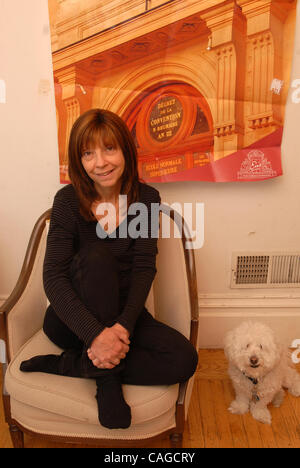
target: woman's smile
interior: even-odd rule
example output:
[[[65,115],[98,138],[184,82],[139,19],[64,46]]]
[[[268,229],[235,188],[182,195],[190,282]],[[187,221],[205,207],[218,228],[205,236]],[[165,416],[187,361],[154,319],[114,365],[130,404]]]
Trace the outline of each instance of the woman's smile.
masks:
[[[110,175],[114,169],[112,169],[110,170],[105,172],[99,173],[95,173],[96,176],[105,177]]]

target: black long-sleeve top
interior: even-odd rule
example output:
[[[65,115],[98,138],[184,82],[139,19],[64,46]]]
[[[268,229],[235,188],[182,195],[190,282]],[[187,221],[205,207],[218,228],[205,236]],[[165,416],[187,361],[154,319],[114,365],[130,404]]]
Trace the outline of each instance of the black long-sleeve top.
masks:
[[[86,221],[79,212],[79,201],[74,188],[71,184],[64,187],[58,191],[54,199],[47,242],[43,274],[45,292],[53,308],[60,319],[88,346],[106,327],[96,319],[80,299],[72,287],[70,276],[70,265],[74,256],[82,246],[96,242],[105,242],[118,261],[119,267],[121,295],[126,295],[123,309],[117,321],[122,325],[132,334],[137,319],[143,308],[152,284],[156,271],[157,237],[153,233],[157,232],[159,222],[157,209],[151,212],[151,204],[160,204],[159,191],[145,184],[139,183],[139,202],[144,204],[148,211],[148,223],[139,229],[138,222],[140,214],[138,209],[136,213],[127,215],[115,232],[103,239],[98,237],[96,231],[97,221]],[[141,236],[135,239],[130,237],[128,230],[132,221],[141,232]],[[124,226],[123,222],[127,224],[126,237],[124,237]],[[118,235],[120,225],[122,232],[122,237]]]

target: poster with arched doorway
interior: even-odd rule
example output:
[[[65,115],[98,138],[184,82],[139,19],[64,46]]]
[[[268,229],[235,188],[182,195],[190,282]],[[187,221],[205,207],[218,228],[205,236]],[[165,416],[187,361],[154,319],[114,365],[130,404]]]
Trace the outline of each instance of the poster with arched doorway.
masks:
[[[100,2],[93,0],[49,0],[53,65],[55,82],[61,182],[68,182],[68,140],[71,128],[77,117],[85,111],[94,107],[109,109],[122,117],[127,123],[137,145],[139,174],[145,182],[166,182],[196,180],[219,182],[264,180],[282,175],[281,145],[293,50],[297,0],[208,0],[200,1],[156,0],[104,0]]]
[[[147,90],[131,102],[123,116],[129,127],[135,139],[139,157],[138,161],[139,169],[142,178],[147,181],[151,180],[155,182],[167,180],[176,180],[177,174],[209,164],[213,157],[214,142],[213,137],[213,121],[209,107],[203,96],[194,88],[188,84],[181,82],[161,82]]]

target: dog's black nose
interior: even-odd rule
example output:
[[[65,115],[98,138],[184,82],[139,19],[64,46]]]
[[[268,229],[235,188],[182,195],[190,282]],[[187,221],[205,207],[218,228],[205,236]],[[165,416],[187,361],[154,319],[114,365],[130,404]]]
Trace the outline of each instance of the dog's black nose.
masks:
[[[250,359],[250,363],[253,365],[257,365],[258,363],[258,358],[255,356],[251,356]]]

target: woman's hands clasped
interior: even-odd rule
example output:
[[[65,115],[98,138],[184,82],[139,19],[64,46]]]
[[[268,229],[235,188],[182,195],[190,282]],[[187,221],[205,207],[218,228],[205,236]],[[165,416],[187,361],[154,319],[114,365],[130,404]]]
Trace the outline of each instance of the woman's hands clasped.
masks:
[[[128,351],[130,343],[128,330],[124,328],[121,324],[117,323],[111,327],[106,328],[95,338],[87,352],[89,358],[97,368],[106,369],[111,369],[120,363],[121,359],[125,358]]]

